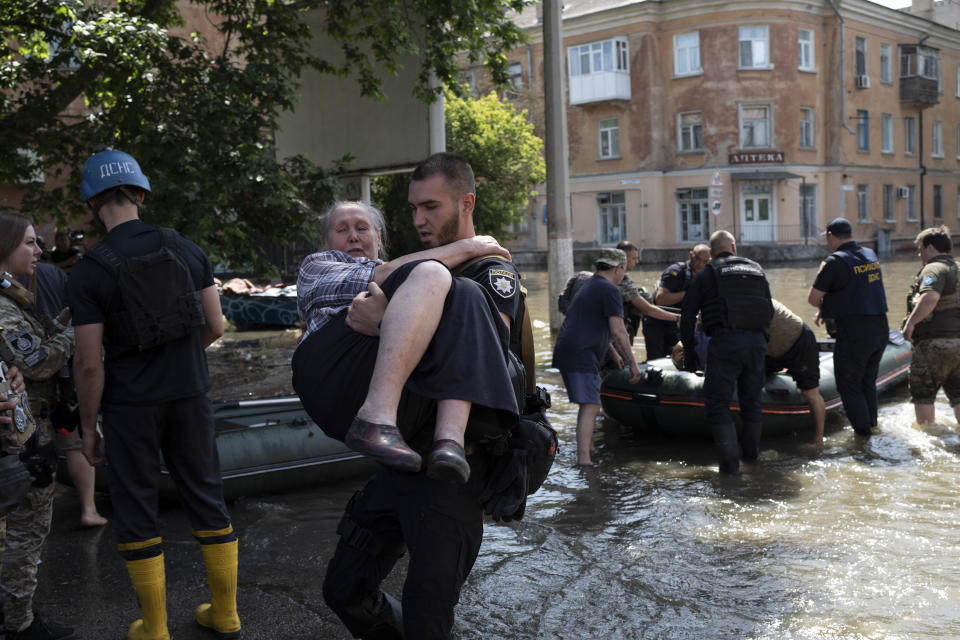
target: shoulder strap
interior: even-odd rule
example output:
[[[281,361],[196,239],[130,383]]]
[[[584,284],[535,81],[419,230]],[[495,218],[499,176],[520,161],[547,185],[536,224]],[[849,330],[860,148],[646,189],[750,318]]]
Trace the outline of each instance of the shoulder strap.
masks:
[[[120,271],[123,265],[123,259],[107,244],[106,240],[102,240],[85,252],[85,256],[92,259],[96,262],[110,271],[113,275],[117,275]]]

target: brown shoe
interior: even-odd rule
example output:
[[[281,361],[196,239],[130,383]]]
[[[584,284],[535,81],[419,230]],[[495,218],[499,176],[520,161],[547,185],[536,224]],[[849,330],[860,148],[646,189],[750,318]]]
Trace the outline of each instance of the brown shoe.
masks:
[[[469,480],[471,469],[466,459],[463,447],[458,443],[449,439],[442,439],[435,442],[429,457],[427,465],[427,476],[434,479],[455,484],[464,484]]]
[[[379,424],[368,422],[358,417],[355,417],[345,437],[344,442],[349,448],[372,458],[383,465],[399,471],[414,473],[420,470],[422,462],[421,456],[406,444],[396,426]]]

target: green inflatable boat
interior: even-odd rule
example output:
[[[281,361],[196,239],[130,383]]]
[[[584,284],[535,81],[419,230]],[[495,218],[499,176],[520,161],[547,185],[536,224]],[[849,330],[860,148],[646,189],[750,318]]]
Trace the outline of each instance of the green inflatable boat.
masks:
[[[342,443],[327,436],[308,416],[297,396],[250,400],[214,405],[216,436],[225,496],[228,500],[240,497],[273,493],[325,484],[361,474],[372,474],[376,469],[376,463],[349,449]],[[166,467],[161,466],[160,496],[165,499],[177,499],[177,492]],[[97,489],[106,490],[108,467],[97,467]],[[59,481],[70,484],[70,478],[65,462],[61,459],[57,474]]]
[[[711,437],[711,430],[706,418],[703,393],[703,374],[678,371],[669,358],[662,358],[639,365],[643,376],[637,384],[630,384],[627,370],[615,371],[606,376],[601,386],[601,400],[604,413],[609,417],[631,427],[652,430],[683,437]],[[811,429],[813,423],[809,407],[792,379],[784,373],[779,373],[766,383],[762,393],[763,431],[765,436],[791,433]],[[892,331],[879,368],[877,387],[879,391],[906,381],[912,356],[912,347],[897,329]],[[842,406],[833,371],[833,340],[821,341],[820,374],[820,392],[824,399],[828,413],[840,410]],[[739,407],[735,398],[730,407],[735,420],[739,423]]]

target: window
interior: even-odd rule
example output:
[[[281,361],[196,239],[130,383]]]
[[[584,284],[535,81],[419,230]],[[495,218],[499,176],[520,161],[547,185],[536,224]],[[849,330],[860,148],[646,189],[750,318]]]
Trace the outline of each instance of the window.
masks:
[[[801,148],[810,149],[814,148],[814,109],[807,107],[800,107],[800,116],[799,147]]]
[[[870,222],[869,205],[869,194],[868,185],[864,184],[857,184],[857,201],[858,221],[863,222]]]
[[[960,125],[957,125],[956,132],[956,140],[957,158],[960,159]]]
[[[882,213],[884,222],[894,222],[893,204],[894,198],[894,189],[893,185],[885,184],[882,187]]]
[[[920,76],[928,79],[937,80],[939,90],[940,72],[940,64],[939,53],[934,49],[927,47],[901,45],[900,68],[900,77],[907,77]]]
[[[855,74],[858,76],[867,76],[867,48],[866,39],[862,37],[856,37],[855,46]]]
[[[857,145],[858,151],[869,151],[869,113],[865,110],[857,110]]]
[[[599,231],[600,243],[605,245],[618,243],[626,238],[625,227],[625,200],[623,191],[614,193],[598,193],[597,198],[599,209]]]
[[[917,220],[916,215],[916,200],[915,185],[909,185],[905,187],[906,191],[906,220],[909,222],[914,222]]]
[[[932,140],[931,157],[943,157],[942,122],[934,121],[932,124]]]
[[[894,149],[893,136],[893,116],[890,114],[882,114],[882,153],[893,153]]]
[[[702,72],[700,61],[699,44],[699,32],[693,32],[674,36],[674,75],[679,76],[692,75]]]
[[[820,230],[818,223],[817,204],[817,184],[801,184],[800,192],[800,202],[801,224],[802,232],[804,238],[815,238],[819,236]]]
[[[464,71],[461,75],[461,83],[467,86],[471,92],[475,91],[475,76],[473,70]]]
[[[740,148],[768,148],[772,146],[771,134],[772,128],[771,105],[740,105]]]
[[[569,70],[571,76],[578,76],[607,71],[628,71],[628,52],[626,38],[616,38],[608,40],[568,48]]]
[[[753,27],[739,27],[739,66],[744,69],[757,68],[767,69],[772,68],[769,62],[769,26],[755,26]]]
[[[892,82],[892,47],[888,44],[880,44],[880,81],[889,83]]]
[[[523,90],[523,73],[522,64],[518,62],[509,64],[509,84],[514,92],[519,92]]]
[[[599,158],[617,158],[620,156],[619,145],[619,127],[617,118],[610,118],[599,120]]]
[[[702,132],[702,112],[688,112],[678,114],[678,148],[680,152],[691,152],[703,150]]]
[[[709,238],[708,189],[704,188],[694,188],[690,189],[679,189],[676,194],[679,231],[679,239],[684,242],[705,241]]]
[[[942,222],[943,213],[942,208],[942,185],[933,185],[933,214],[934,220]]]
[[[904,143],[905,153],[911,155],[915,154],[916,130],[915,128],[916,124],[915,118],[911,117],[904,117]]]
[[[814,60],[814,50],[813,46],[814,40],[814,34],[812,30],[806,29],[798,29],[798,69],[806,71],[815,71]]]

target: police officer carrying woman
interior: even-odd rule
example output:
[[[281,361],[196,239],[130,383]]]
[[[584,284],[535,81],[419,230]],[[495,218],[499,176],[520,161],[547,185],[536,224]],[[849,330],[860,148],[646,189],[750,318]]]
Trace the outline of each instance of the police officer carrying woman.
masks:
[[[34,306],[34,295],[15,279],[32,275],[41,252],[31,219],[5,212],[0,215],[0,356],[23,373],[38,431],[27,452],[31,459],[31,473],[36,479],[18,507],[8,515],[0,585],[4,593],[4,616],[8,639],[58,639],[73,638],[73,631],[43,620],[34,614],[32,601],[37,585],[37,573],[42,547],[51,526],[54,491],[53,476],[56,460],[50,416],[57,398],[57,375],[74,351],[74,332],[71,328],[49,333],[45,326],[24,309]]]
[[[767,339],[764,331],[769,326],[773,313],[770,290],[762,268],[754,261],[738,256],[733,236],[724,229],[713,233],[710,238],[711,262],[695,276],[684,297],[681,318],[681,337],[684,347],[683,369],[690,371],[700,369],[695,347],[695,325],[700,312],[704,330],[710,338],[707,354],[709,364],[705,373],[704,391],[707,414],[720,460],[719,467],[721,473],[739,475],[739,458],[749,461],[757,459],[762,424],[760,396],[764,380],[764,367]],[[742,456],[729,406],[736,384],[742,423]]]
[[[832,253],[824,261],[808,295],[809,303],[819,309],[815,318],[815,324],[826,321],[828,333],[836,339],[834,354],[834,369],[837,386],[845,412],[857,434],[870,437],[872,427],[876,425],[878,404],[876,382],[880,362],[888,339],[889,329],[886,315],[887,306],[878,256],[871,249],[858,245],[852,238],[852,227],[845,218],[836,218],[828,224],[824,233]]]

